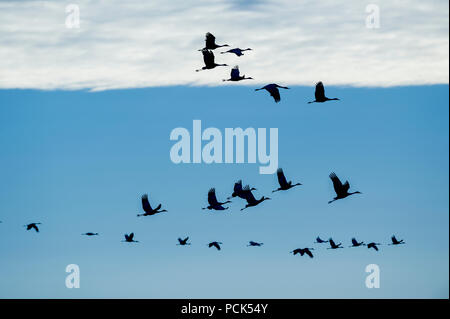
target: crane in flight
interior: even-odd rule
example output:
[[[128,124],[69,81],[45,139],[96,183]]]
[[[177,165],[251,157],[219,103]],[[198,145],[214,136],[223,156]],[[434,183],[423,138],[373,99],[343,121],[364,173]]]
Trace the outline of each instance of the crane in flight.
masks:
[[[372,248],[376,250],[377,251],[379,250],[377,246],[377,245],[381,245],[380,243],[376,243],[372,242],[368,244],[367,243],[367,247],[368,249]]]
[[[223,47],[230,47],[227,44],[219,45],[215,43],[215,36],[209,32],[207,32],[205,36],[205,46],[203,49],[197,50],[199,51],[206,50],[204,49],[211,50],[215,50],[216,48]]]
[[[183,239],[179,238],[178,237],[178,242],[180,242],[176,245],[180,245],[182,246],[186,245],[190,245],[192,244],[188,243],[189,237],[187,237]]]
[[[235,197],[239,197],[243,199],[247,199],[245,198],[245,194],[243,191],[242,180],[238,180],[234,185],[233,192],[231,196],[226,199],[230,199]],[[251,191],[256,190],[258,189],[251,187],[253,188],[250,188]],[[248,185],[245,186],[249,187]]]
[[[134,237],[134,233],[130,233],[129,235],[127,234],[124,235],[125,238],[126,239],[121,242],[140,242],[133,239]]]
[[[353,238],[351,239],[352,245],[348,247],[358,247],[366,244],[363,243],[365,242],[359,242],[355,239],[357,238]]]
[[[142,207],[145,213],[143,214],[139,214],[136,216],[149,216],[154,215],[158,213],[166,212],[168,211],[164,209],[160,211],[161,205],[160,203],[154,210],[151,206],[148,199],[148,195],[146,194],[145,194],[141,196]]]
[[[251,77],[245,77],[245,75],[240,75],[239,67],[236,65],[231,69],[230,78],[228,79],[223,79],[224,83],[226,81],[231,81],[235,82],[248,79],[254,79]]]
[[[392,243],[388,245],[397,245],[404,244],[406,243],[402,240],[404,239],[400,240],[400,241],[396,239],[395,235],[394,234],[391,238]]]
[[[315,92],[315,100],[313,101],[308,102],[308,104],[313,103],[322,103],[328,101],[335,100],[339,100],[339,98],[329,98],[325,96],[325,91],[324,86],[322,82],[318,82],[316,85]]]
[[[37,232],[39,232],[39,229],[37,225],[42,224],[39,222],[35,222],[37,223],[31,223],[23,226],[27,228],[26,229],[27,231],[33,229]]]
[[[263,243],[261,243],[253,241],[249,241],[249,245],[248,243],[247,247],[251,246],[255,247],[259,247],[263,245]]]
[[[215,58],[213,52],[207,49],[203,49],[205,50],[202,50],[203,58],[205,66],[204,65],[201,69],[197,69],[196,72],[203,71],[201,70],[213,69],[218,66],[227,66],[227,64],[219,64],[215,63]]]
[[[279,89],[277,88],[290,89],[287,87],[277,85],[279,84],[271,83],[273,84],[269,84],[261,88],[257,89],[255,89],[255,91],[264,90],[268,91],[270,94],[274,99],[276,103],[280,102],[281,99]]]
[[[343,185],[342,183],[333,171],[329,176],[332,181],[336,195],[333,200],[332,200],[328,202],[329,204],[337,200],[342,199],[354,194],[360,194],[362,193],[358,191],[352,192],[348,192],[350,185],[348,181],[346,181]]]
[[[241,209],[241,211],[247,208],[256,206],[266,200],[270,200],[270,198],[263,196],[259,199],[257,200],[254,196],[248,185],[247,186],[243,188],[243,195],[245,198],[247,202],[246,206],[245,207]]]
[[[239,57],[245,54],[243,54],[244,51],[248,51],[252,50],[251,48],[243,49],[237,48],[233,48],[235,49],[226,50],[228,51],[221,52],[221,54],[230,53],[234,54]]]
[[[278,189],[271,191],[274,192],[285,190],[288,190],[296,186],[298,186],[303,185],[300,183],[292,184],[292,180],[288,182],[285,176],[282,168],[278,168],[277,171],[277,178],[280,186]]]
[[[302,257],[305,254],[309,256],[311,258],[313,258],[313,254],[312,254],[311,250],[314,250],[314,248],[302,248],[304,249],[299,248],[289,252],[293,254],[293,255],[300,254]]]
[[[98,233],[88,232],[86,233],[84,233],[80,235],[91,236],[98,236],[99,234]]]
[[[221,242],[213,241],[214,242],[210,242],[208,245],[209,248],[214,247],[218,250],[221,250],[221,246],[219,245],[223,244]]]
[[[326,243],[330,241],[326,240],[322,240],[319,236],[316,238],[316,242],[314,243],[320,243],[318,244],[322,243]]]
[[[340,246],[343,244],[342,243],[336,244],[332,238],[329,239],[330,247],[326,249],[333,249],[344,248]]]
[[[215,192],[215,188],[211,188],[208,192],[208,200],[209,206],[203,208],[201,209],[216,210],[225,210],[229,208],[230,207],[223,207],[222,205],[229,203],[231,203],[232,202],[228,200],[224,202],[219,202],[217,199]]]

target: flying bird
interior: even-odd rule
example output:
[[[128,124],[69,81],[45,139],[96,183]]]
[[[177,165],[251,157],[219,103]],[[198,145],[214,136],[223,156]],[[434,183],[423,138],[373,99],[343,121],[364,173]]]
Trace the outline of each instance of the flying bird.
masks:
[[[232,202],[228,200],[224,202],[218,202],[215,192],[215,188],[211,188],[208,192],[208,200],[209,206],[201,209],[216,210],[225,210],[229,208],[230,207],[223,207],[222,205],[229,203],[231,203]]]
[[[302,257],[305,253],[306,254],[311,258],[313,258],[313,254],[312,254],[311,250],[314,250],[314,248],[302,248],[304,249],[299,248],[294,250],[290,253],[293,253],[293,255],[300,254]]]
[[[142,203],[142,207],[145,213],[143,214],[139,214],[136,216],[147,216],[154,215],[158,213],[166,212],[168,211],[164,209],[160,211],[161,205],[160,203],[154,210],[151,206],[148,199],[148,195],[147,194],[143,194],[141,198]]]
[[[223,81],[234,81],[234,82],[243,80],[248,79],[254,79],[251,77],[245,77],[245,75],[240,75],[239,67],[236,65],[231,69],[230,78],[228,79],[223,79]]]
[[[353,245],[348,247],[358,247],[366,244],[363,243],[365,242],[359,242],[355,239],[357,238],[352,238],[351,240],[352,244]]]
[[[372,242],[368,244],[367,247],[368,248],[370,249],[371,248],[375,249],[377,251],[379,250],[377,246],[377,245],[381,245],[380,243],[376,243]]]
[[[242,53],[245,51],[253,50],[251,48],[243,49],[237,48],[233,48],[235,49],[226,50],[228,51],[221,52],[221,54],[230,53],[232,53],[239,57],[245,54]]]
[[[405,244],[405,241],[404,243],[403,239],[399,241],[400,240],[397,240],[395,236],[394,234],[391,238],[392,242],[393,243],[388,245],[394,245]]]
[[[328,240],[324,241],[326,240],[322,240],[319,236],[316,238],[316,242],[314,243],[325,243],[330,242]]]
[[[205,47],[202,49],[201,49],[197,51],[202,51],[206,49],[209,50],[213,50],[220,47],[228,47],[230,46],[226,44],[222,45],[217,45],[215,42],[215,36],[212,34],[208,32],[205,37]]]
[[[134,233],[130,233],[129,235],[127,234],[123,235],[125,236],[125,240],[121,242],[138,242],[140,241],[136,241],[132,238],[134,238]]]
[[[249,241],[249,244],[246,246],[255,246],[259,247],[263,245],[263,243],[253,242],[255,241]]]
[[[220,244],[223,244],[220,242],[213,241],[215,242],[210,242],[208,245],[209,248],[214,247],[218,250],[221,250]]]
[[[205,66],[200,69],[197,69],[196,72],[198,72],[202,70],[212,69],[218,66],[227,66],[227,64],[219,64],[215,63],[215,58],[213,52],[207,49],[204,49],[202,50],[203,58]]]
[[[348,181],[346,181],[343,185],[341,182],[334,172],[332,172],[329,176],[333,183],[334,189],[336,193],[337,196],[332,200],[328,202],[329,204],[337,200],[342,199],[354,194],[361,194],[361,192],[357,191],[349,193],[348,191],[350,187],[350,185]]]
[[[91,236],[98,236],[99,234],[98,233],[88,232],[86,233],[84,233],[80,235]]]
[[[178,239],[179,244],[176,245],[189,245],[191,244],[187,242],[189,238],[190,237],[187,237],[183,239],[179,238]]]
[[[325,96],[325,91],[324,86],[322,82],[318,82],[316,85],[315,92],[315,100],[307,103],[322,103],[328,101],[335,100],[339,100],[339,98],[329,98]]]
[[[241,211],[247,208],[256,206],[266,200],[270,200],[270,198],[263,196],[261,198],[257,200],[252,193],[248,185],[247,186],[243,188],[243,194],[247,202],[246,206],[245,207],[241,209]]]
[[[287,181],[282,168],[278,168],[277,171],[277,176],[280,187],[278,189],[271,191],[274,192],[275,192],[283,190],[287,190],[296,186],[303,185],[300,183],[292,184],[292,181]]]
[[[244,195],[245,195],[243,191],[242,180],[238,180],[234,185],[233,192],[231,196],[226,199],[230,199],[235,197],[239,197],[243,199],[246,199]],[[250,190],[258,190],[255,188],[250,188]],[[246,186],[248,186],[247,184]]]
[[[23,226],[26,227],[26,230],[30,230],[33,229],[37,232],[39,232],[39,229],[37,225],[42,224],[39,222],[35,223],[31,223]]]
[[[278,86],[280,85],[274,84],[269,84],[259,89],[255,89],[255,91],[263,90],[263,89],[267,90],[274,99],[276,103],[280,102],[281,98],[280,99],[280,94],[278,88],[289,89],[288,87]]]
[[[330,247],[326,249],[333,249],[344,248],[340,246],[342,245],[341,243],[337,244],[334,242],[332,238],[329,239]]]

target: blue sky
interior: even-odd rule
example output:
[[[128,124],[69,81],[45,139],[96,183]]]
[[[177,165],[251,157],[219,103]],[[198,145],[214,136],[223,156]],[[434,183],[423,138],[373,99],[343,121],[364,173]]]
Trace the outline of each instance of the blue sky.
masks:
[[[328,97],[340,97],[341,101],[318,104],[306,104],[313,96],[314,87],[295,86],[282,92],[282,101],[276,105],[266,92],[255,92],[252,86],[191,87],[183,86],[103,91],[51,91],[6,89],[0,91],[0,180],[0,252],[0,298],[82,298],[101,297],[148,298],[421,298],[448,298],[449,268],[448,244],[449,138],[448,84],[439,85],[380,88],[360,88],[326,85]],[[249,127],[277,127],[279,131],[279,163],[289,178],[304,185],[284,193],[270,194],[277,186],[276,175],[259,175],[258,164],[173,164],[169,159],[171,129],[182,126],[192,130],[192,119],[200,119],[204,128]],[[205,205],[208,188],[215,187],[219,198],[229,197],[235,180],[242,179],[258,189],[257,195],[270,195],[273,199],[241,213],[242,200],[234,200],[227,212],[215,213],[201,210]],[[378,253],[363,247],[332,251],[313,243],[317,235],[350,245],[350,238],[383,243]],[[334,194],[328,174],[332,171],[363,193],[328,205]],[[142,193],[148,193],[152,204],[161,203],[170,213],[138,219]],[[65,288],[65,267],[72,262],[80,266],[81,289]],[[367,289],[365,267],[372,263],[379,264],[381,272],[381,289]],[[293,256],[288,253],[297,247],[315,247],[315,259]],[[35,221],[42,222],[40,233],[26,232],[22,225]],[[122,244],[123,233],[135,232],[138,244]],[[386,245],[394,233],[408,244],[396,247]],[[185,247],[176,246],[177,237],[190,236],[193,245]],[[205,247],[213,239],[224,243],[221,252]],[[245,247],[249,240],[265,242],[262,248]],[[79,235],[87,231],[99,232],[102,236],[90,238]]]

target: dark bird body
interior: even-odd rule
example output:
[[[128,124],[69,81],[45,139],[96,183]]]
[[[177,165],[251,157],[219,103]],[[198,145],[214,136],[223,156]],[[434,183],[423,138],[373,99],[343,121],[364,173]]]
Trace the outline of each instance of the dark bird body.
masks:
[[[215,63],[215,58],[213,52],[207,49],[204,49],[202,50],[203,58],[205,66],[200,69],[197,69],[196,72],[198,72],[202,70],[213,69],[218,66],[227,66],[227,64],[219,64]]]
[[[189,238],[190,237],[187,237],[183,239],[179,238],[178,237],[178,242],[180,242],[176,245],[189,245],[191,244],[187,242]]]
[[[333,240],[332,238],[329,239],[330,247],[326,249],[333,249],[344,248],[340,246],[343,244],[342,243],[336,244]]]
[[[83,233],[82,235],[91,236],[98,236],[99,234],[98,233],[88,232],[87,233]]]
[[[161,205],[160,203],[154,210],[151,206],[148,199],[148,195],[146,194],[145,194],[141,196],[142,207],[145,213],[143,214],[139,214],[136,216],[149,216],[154,215],[158,213],[166,212],[168,211],[164,209],[160,211]]]
[[[226,47],[230,46],[226,44],[222,45],[217,45],[215,42],[215,36],[212,34],[208,32],[205,36],[205,46],[204,48],[199,50],[200,51],[207,49],[208,50],[214,50],[217,48],[222,47]]]
[[[341,182],[334,172],[332,172],[329,176],[333,183],[334,189],[336,193],[337,196],[332,200],[327,203],[331,203],[334,201],[345,198],[351,195],[356,194],[361,194],[361,192],[357,191],[349,193],[348,191],[350,187],[349,183],[347,180],[343,185]]]
[[[214,247],[218,250],[222,250],[221,249],[220,245],[223,243],[219,242],[214,241],[214,242],[209,243],[208,246],[209,248]]]
[[[249,241],[249,244],[246,246],[254,246],[259,247],[263,245],[263,243],[253,242],[255,241]]]
[[[239,67],[238,66],[234,66],[236,67],[233,67],[230,74],[230,78],[229,79],[225,79],[222,81],[232,81],[234,82],[243,80],[248,79],[254,79],[251,77],[245,77],[245,75],[240,75]]]
[[[315,92],[315,100],[307,103],[322,103],[328,101],[335,100],[339,100],[339,98],[329,98],[325,96],[325,92],[323,83],[322,82],[318,82],[316,85]]]
[[[132,238],[134,238],[134,233],[130,233],[129,235],[127,234],[124,235],[125,239],[123,242],[139,242],[137,241],[136,241]]]
[[[404,244],[406,243],[402,240],[404,239],[400,240],[400,241],[396,239],[395,235],[394,234],[391,238],[392,243],[388,245],[397,245]]]
[[[293,255],[300,254],[302,257],[305,254],[309,256],[311,258],[313,258],[313,254],[312,254],[311,250],[314,250],[314,248],[302,248],[304,249],[299,248],[294,250],[290,253],[293,253]]]
[[[316,238],[316,242],[314,243],[327,243],[328,241],[329,240],[324,241],[326,240],[322,240],[319,236]]]
[[[257,89],[254,90],[256,91],[263,90],[263,89],[267,90],[274,99],[277,104],[281,99],[280,94],[278,88],[289,89],[288,87],[279,86],[279,85],[272,83],[274,84],[269,84],[261,88]]]
[[[381,245],[378,243],[376,243],[372,242],[368,244],[367,247],[368,248],[370,249],[371,248],[375,249],[377,251],[379,250],[377,246],[377,245]]]
[[[245,54],[242,53],[245,51],[253,50],[251,48],[243,49],[237,48],[233,48],[235,49],[226,50],[228,51],[221,52],[221,54],[230,53],[232,53],[239,57]]]
[[[286,178],[282,169],[283,168],[278,168],[277,173],[277,178],[280,186],[278,189],[271,191],[274,192],[285,190],[287,190],[296,186],[298,186],[303,185],[300,183],[292,184],[292,180],[288,182]]]
[[[365,242],[359,242],[355,239],[357,238],[353,238],[351,239],[352,243],[352,246],[348,246],[351,247],[358,247],[366,244],[363,243]]]
[[[240,180],[234,184],[233,192],[231,196],[226,199],[230,199],[235,197],[239,197],[245,200],[245,192],[243,191],[242,180]],[[251,191],[256,190],[256,188],[250,188]],[[249,187],[247,184],[246,187]]]
[[[218,202],[215,192],[215,188],[211,188],[208,192],[208,200],[209,206],[201,209],[216,210],[225,210],[229,208],[227,207],[226,207],[221,206],[227,203],[231,203],[232,202],[228,200],[224,202]]]
[[[39,229],[37,225],[42,224],[40,222],[36,223],[31,223],[23,226],[26,227],[26,230],[30,230],[33,229],[37,232],[39,232]]]
[[[255,198],[252,192],[248,186],[247,186],[243,188],[243,195],[245,198],[247,202],[246,206],[245,207],[241,209],[241,211],[247,208],[256,206],[266,200],[270,200],[270,198],[263,196],[258,200]]]

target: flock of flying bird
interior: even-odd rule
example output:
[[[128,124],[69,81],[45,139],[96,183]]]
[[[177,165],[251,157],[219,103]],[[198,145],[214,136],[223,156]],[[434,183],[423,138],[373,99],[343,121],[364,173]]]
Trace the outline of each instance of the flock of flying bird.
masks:
[[[246,205],[240,211],[256,206],[271,198],[263,196],[258,199],[251,193],[257,189],[252,188],[248,185],[242,186],[242,179],[234,184],[233,193],[224,202],[220,202],[216,196],[215,188],[210,189],[207,196],[208,206],[203,208],[208,210],[221,211],[229,209],[223,205],[231,203],[230,199],[235,198],[240,198],[246,201]],[[228,47],[228,44],[220,45],[215,44],[215,37],[210,33],[206,33],[205,47],[198,51],[202,51],[205,66],[197,71],[212,69],[218,66],[226,66],[226,64],[219,64],[215,63],[215,58],[212,51],[220,47]],[[350,186],[349,182],[342,183],[333,171],[329,176],[333,184],[336,195],[329,203],[348,197],[355,194],[361,194],[359,191],[349,192]],[[141,198],[143,213],[137,215],[138,217],[145,216],[149,216],[168,211],[162,208],[161,203],[153,209],[146,193]],[[277,170],[277,176],[279,187],[271,192],[286,191],[302,184],[286,180],[282,167]],[[315,96],[315,100],[307,103],[320,103],[332,100],[340,100],[337,98],[326,98],[324,88],[322,82],[316,83]],[[279,88],[288,89],[288,87],[284,87],[273,83],[255,90],[267,90],[277,103],[280,101],[280,97]],[[238,81],[253,78],[240,75],[238,66],[234,66],[231,71],[230,79],[225,79],[222,81]],[[371,242],[367,244],[363,242],[358,242],[355,238],[351,238],[352,247],[366,246],[377,251],[380,243]],[[328,249],[336,249],[343,248],[342,243],[336,244],[332,238],[328,240],[323,240],[318,236],[315,243],[321,244],[328,243],[331,245]],[[290,252],[294,255],[299,254],[302,256],[306,254],[313,259],[312,248],[297,248]],[[221,52],[221,54],[232,53],[239,57],[242,56],[244,51],[253,50],[250,48],[245,49],[236,48]],[[40,222],[35,222],[23,226],[28,230],[34,229],[38,233]],[[123,242],[139,242],[134,237],[134,233],[125,234]],[[183,239],[178,237],[178,245],[183,246],[190,245],[188,236]],[[223,242],[213,241],[206,246],[210,247],[214,247],[219,251]],[[399,245],[406,243],[402,240],[397,240],[394,234],[389,245]],[[264,244],[260,242],[250,241],[247,246],[259,247]],[[98,236],[100,233],[89,232],[81,234],[87,236]]]
[[[229,66],[226,64],[219,64],[215,62],[215,57],[213,51],[214,50],[221,47],[230,47],[226,44],[220,45],[216,44],[214,35],[208,32],[205,39],[205,48],[198,50],[202,52],[205,66],[200,69],[197,69],[196,72],[213,69],[218,66]],[[277,104],[281,99],[279,89],[289,89],[288,87],[282,86],[274,83],[270,83],[261,88],[255,89],[255,91],[264,90],[268,91]],[[315,89],[315,100],[307,103],[321,103],[333,100],[339,100],[339,98],[329,98],[325,96],[325,90],[322,82],[317,82]],[[239,67],[236,65],[231,69],[230,78],[228,79],[223,79],[223,81],[231,81],[235,82],[243,80],[252,80],[252,77],[247,77],[244,75],[240,75]],[[239,57],[245,54],[242,52],[253,50],[250,48],[245,49],[235,48],[227,51],[221,52],[221,54],[230,53],[234,54]]]

